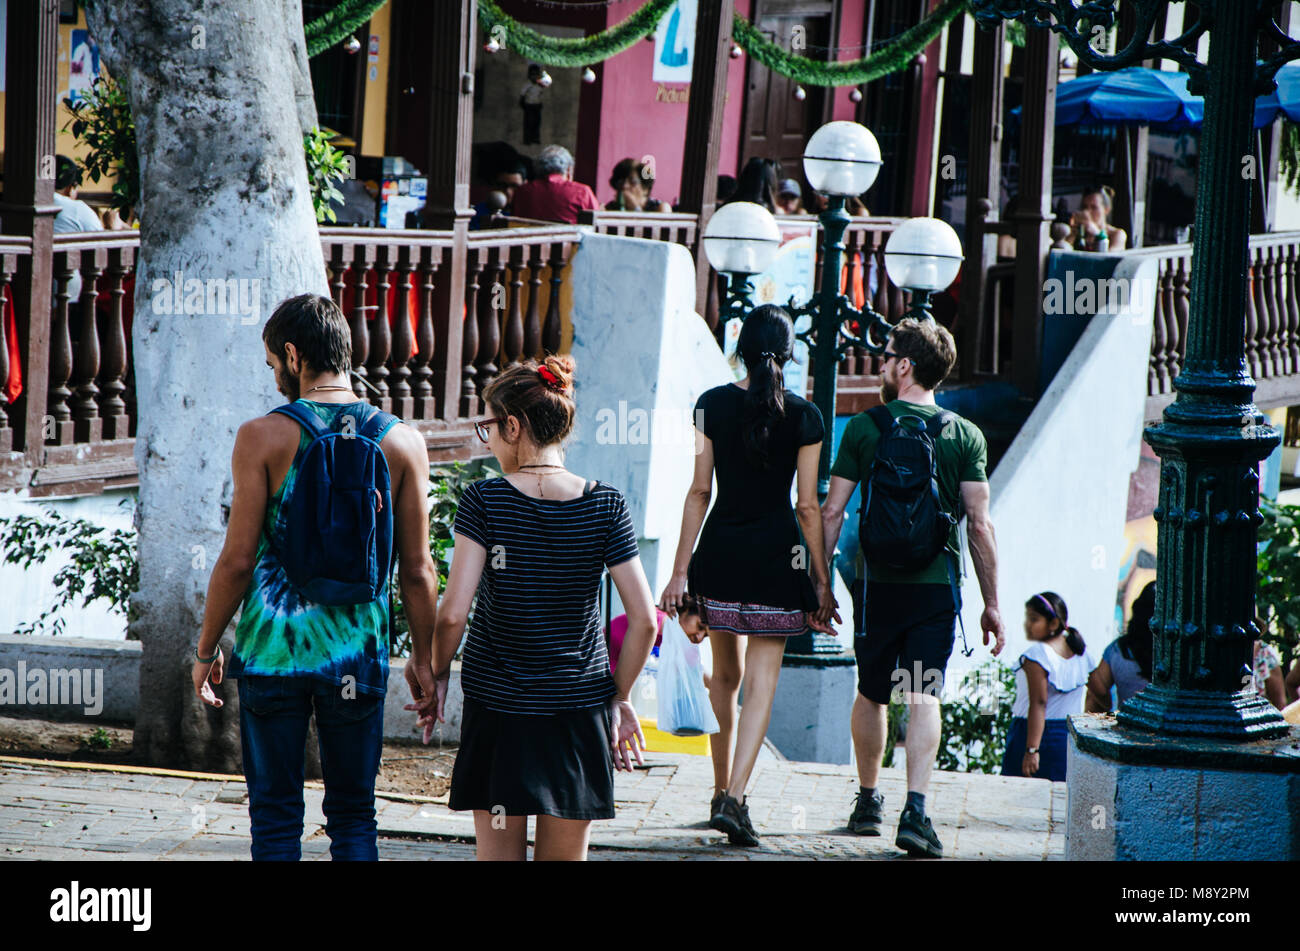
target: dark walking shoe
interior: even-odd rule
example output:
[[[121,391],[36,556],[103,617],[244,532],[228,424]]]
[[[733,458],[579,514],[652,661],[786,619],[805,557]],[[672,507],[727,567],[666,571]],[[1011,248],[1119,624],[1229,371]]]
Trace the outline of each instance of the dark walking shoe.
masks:
[[[864,836],[881,836],[884,797],[877,791],[870,799],[863,799],[860,791],[855,797],[853,811],[848,822],[848,828],[851,833]]]
[[[933,830],[930,818],[921,814],[914,808],[906,807],[901,815],[895,845],[913,857],[941,858],[943,854],[942,844]]]
[[[750,821],[747,805],[740,802],[730,795],[724,795],[718,811],[711,822],[711,826],[726,834],[731,844],[744,847],[755,847],[761,843]]]
[[[726,796],[726,792],[718,792],[713,798],[710,805],[709,818],[708,826],[713,829],[720,831],[725,831],[725,829],[721,824],[721,820],[720,811],[722,803]]]

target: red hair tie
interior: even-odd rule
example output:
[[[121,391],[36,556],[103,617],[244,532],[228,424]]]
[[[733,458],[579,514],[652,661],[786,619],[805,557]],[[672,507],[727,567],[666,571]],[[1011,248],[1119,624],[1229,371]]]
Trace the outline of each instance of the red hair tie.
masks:
[[[562,393],[565,389],[565,385],[555,373],[546,365],[542,363],[537,370],[538,374],[547,386],[554,391]]]

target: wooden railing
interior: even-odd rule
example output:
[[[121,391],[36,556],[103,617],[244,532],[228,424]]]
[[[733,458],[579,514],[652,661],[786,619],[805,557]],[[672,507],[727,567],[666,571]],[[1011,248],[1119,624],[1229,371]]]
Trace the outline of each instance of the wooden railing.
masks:
[[[1300,403],[1300,231],[1251,235],[1248,256],[1248,287],[1245,338],[1246,367],[1257,384],[1255,399],[1260,408],[1270,408]],[[1175,394],[1173,383],[1183,366],[1190,304],[1191,244],[1182,244],[1128,252],[1157,257],[1154,323],[1148,373],[1147,419],[1158,419]]]
[[[681,244],[694,251],[696,240],[698,215],[685,213],[615,212],[601,210],[579,213],[579,224],[592,226],[597,232],[657,240]]]
[[[453,232],[339,228],[321,228],[321,243],[331,293],[350,321],[357,395],[406,419],[424,435],[433,462],[486,454],[472,435],[474,421],[482,416],[481,391],[502,368],[564,347],[560,293],[580,230],[573,225],[472,232],[457,256]],[[85,494],[135,482],[134,439],[136,421],[131,334],[138,235],[134,232],[96,232],[55,236],[52,249],[53,301],[48,321],[29,321],[11,309],[11,282],[20,256],[31,253],[29,241],[0,237],[0,288],[5,306],[0,319],[0,477],[0,489],[25,488],[32,494]],[[460,260],[465,270],[462,299],[450,300],[450,261]],[[10,403],[7,394],[21,382],[21,393]],[[20,359],[10,361],[12,334]]]

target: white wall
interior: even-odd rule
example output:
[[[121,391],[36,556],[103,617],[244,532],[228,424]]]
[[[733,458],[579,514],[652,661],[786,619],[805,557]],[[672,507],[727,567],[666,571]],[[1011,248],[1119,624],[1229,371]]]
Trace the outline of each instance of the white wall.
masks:
[[[691,481],[694,464],[694,431],[691,413],[701,392],[735,378],[705,323],[695,312],[695,265],[688,251],[678,244],[586,232],[574,258],[572,315],[578,421],[567,448],[566,465],[574,472],[608,482],[621,490],[628,502],[640,542],[642,560],[656,601],[671,574],[685,495]]]
[[[999,659],[1013,666],[1027,642],[1023,630],[1024,601],[1041,590],[1054,590],[1067,602],[1070,624],[1080,631],[1094,660],[1115,635],[1114,610],[1130,477],[1138,461],[1144,412],[1152,314],[1149,304],[1132,314],[1094,317],[990,478],[991,508],[998,554],[998,597],[1008,643]],[[962,617],[974,654],[968,659],[960,654],[960,637],[949,668],[949,682],[990,655],[981,642],[979,622],[983,604],[968,552]],[[1152,287],[1156,274],[1154,259],[1122,259],[1113,277],[1133,280],[1136,287]]]
[[[12,633],[19,624],[33,621],[54,602],[54,577],[69,559],[50,557],[45,564],[26,570],[0,561],[0,634]],[[80,518],[109,529],[130,529],[137,497],[134,490],[107,491],[103,495],[53,501],[28,499],[12,494],[0,494],[0,518],[11,518],[18,515],[43,516],[51,507],[67,518]],[[78,599],[62,613],[67,620],[64,634],[73,637],[109,639],[126,639],[126,622],[124,617],[109,612],[107,602],[99,601],[83,609]]]

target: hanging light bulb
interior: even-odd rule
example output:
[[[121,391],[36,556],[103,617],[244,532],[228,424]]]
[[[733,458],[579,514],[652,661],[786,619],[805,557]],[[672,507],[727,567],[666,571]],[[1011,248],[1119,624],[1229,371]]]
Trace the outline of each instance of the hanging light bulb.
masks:
[[[495,35],[492,35],[484,46],[485,52],[492,54],[499,52],[501,48],[502,48]]]
[[[543,68],[537,80],[538,84],[543,87],[549,87],[552,83],[552,78]]]
[[[735,58],[739,58],[742,54],[741,48],[737,45],[733,44],[730,50],[730,57],[734,59]]]
[[[345,51],[349,54],[356,54],[361,48],[361,43],[357,37],[354,35],[348,38],[344,45]]]
[[[853,87],[849,94],[849,98],[852,102],[857,103],[862,101],[863,97],[861,90],[857,87]]]
[[[802,85],[797,85],[793,92],[793,98],[798,101],[804,101],[806,98],[806,92]]]
[[[597,77],[594,71],[588,66],[584,70],[581,78],[582,82],[590,84],[595,82]]]

